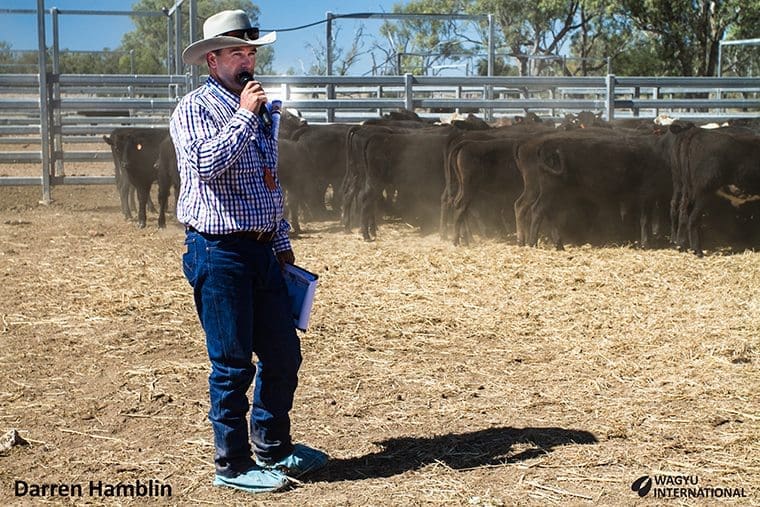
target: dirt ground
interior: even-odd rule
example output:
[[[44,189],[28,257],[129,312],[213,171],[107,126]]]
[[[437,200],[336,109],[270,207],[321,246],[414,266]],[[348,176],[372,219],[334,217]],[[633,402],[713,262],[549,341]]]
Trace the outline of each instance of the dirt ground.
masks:
[[[332,221],[306,223],[306,233],[293,241],[298,263],[321,275],[310,329],[301,336],[304,358],[293,416],[294,439],[326,450],[333,458],[327,469],[288,492],[258,496],[213,487],[213,450],[207,399],[208,360],[188,285],[181,273],[183,230],[170,218],[167,230],[157,230],[155,213],[143,231],[121,217],[116,191],[111,186],[55,187],[51,205],[39,205],[40,187],[0,187],[0,436],[16,431],[25,442],[0,453],[0,505],[77,504],[385,506],[436,505],[492,506],[599,505],[662,505],[667,487],[673,505],[760,505],[760,253],[710,254],[702,259],[667,249],[644,251],[623,247],[570,246],[566,251],[521,248],[508,241],[479,239],[469,247],[455,247],[433,235],[422,236],[406,224],[381,224],[377,242],[363,242],[357,231],[347,235]],[[171,487],[171,496],[102,497],[88,486],[136,483]],[[83,496],[16,496],[20,484],[82,485]],[[643,499],[630,486],[644,475],[656,483]],[[700,498],[676,497],[682,475]]]

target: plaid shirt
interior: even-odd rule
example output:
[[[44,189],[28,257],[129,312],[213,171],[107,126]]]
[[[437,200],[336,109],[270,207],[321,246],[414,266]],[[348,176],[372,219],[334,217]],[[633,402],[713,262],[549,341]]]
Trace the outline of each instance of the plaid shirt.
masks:
[[[239,97],[224,88],[218,81],[209,76],[206,84],[182,97],[173,113],[170,122],[170,133],[175,146],[181,183],[177,206],[177,220],[207,234],[227,234],[240,231],[275,231],[274,250],[278,252],[291,248],[288,236],[290,226],[283,216],[283,192],[277,175],[279,114],[274,114],[271,136],[266,135],[265,128],[256,114],[239,107]],[[264,181],[265,168],[270,169],[277,187],[271,191]]]

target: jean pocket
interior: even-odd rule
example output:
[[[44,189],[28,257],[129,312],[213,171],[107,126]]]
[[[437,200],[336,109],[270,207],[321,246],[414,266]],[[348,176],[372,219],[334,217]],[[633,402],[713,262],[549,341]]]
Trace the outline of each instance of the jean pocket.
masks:
[[[185,278],[187,279],[191,286],[194,286],[197,276],[197,242],[195,238],[189,235],[185,240],[186,251],[182,256],[182,267]]]

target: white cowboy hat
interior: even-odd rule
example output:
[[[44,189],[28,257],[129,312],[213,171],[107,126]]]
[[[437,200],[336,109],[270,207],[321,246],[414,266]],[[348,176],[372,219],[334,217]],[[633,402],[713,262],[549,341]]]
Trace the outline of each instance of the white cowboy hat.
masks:
[[[204,22],[203,29],[204,38],[189,45],[183,52],[182,57],[184,62],[188,64],[201,65],[205,63],[205,55],[209,52],[225,48],[249,45],[254,46],[260,46],[273,43],[276,39],[276,32],[271,32],[262,37],[258,37],[258,28],[251,26],[249,18],[243,10],[226,10],[213,15]],[[232,37],[229,32],[241,32]]]

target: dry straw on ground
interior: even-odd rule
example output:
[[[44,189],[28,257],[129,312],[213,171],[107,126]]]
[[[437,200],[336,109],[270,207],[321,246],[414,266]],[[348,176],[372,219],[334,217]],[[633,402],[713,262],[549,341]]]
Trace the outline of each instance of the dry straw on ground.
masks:
[[[189,289],[180,270],[183,232],[176,224],[158,232],[153,215],[144,231],[122,220],[115,191],[109,187],[56,187],[52,206],[37,206],[39,189],[0,188],[0,435],[15,428],[29,444],[15,446],[0,456],[0,503],[29,503],[14,496],[13,481],[81,483],[156,480],[172,486],[172,497],[159,499],[159,504],[206,505],[642,505],[630,486],[641,475],[674,474],[697,476],[701,487],[743,488],[746,498],[683,500],[690,505],[760,505],[760,285],[760,254],[708,255],[704,260],[673,251],[575,246],[564,252],[516,247],[511,242],[479,239],[471,247],[458,248],[401,224],[382,224],[376,243],[340,231],[335,222],[308,223],[305,235],[293,241],[298,262],[321,275],[310,331],[301,335],[305,360],[293,415],[295,438],[328,451],[334,459],[327,470],[288,493],[255,497],[211,487],[213,445],[206,416],[208,364]],[[113,504],[147,503],[123,497]],[[76,503],[100,503],[103,499],[86,497]]]

